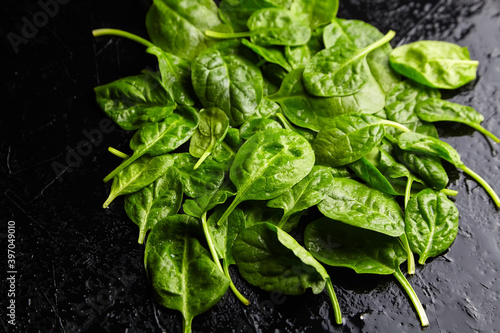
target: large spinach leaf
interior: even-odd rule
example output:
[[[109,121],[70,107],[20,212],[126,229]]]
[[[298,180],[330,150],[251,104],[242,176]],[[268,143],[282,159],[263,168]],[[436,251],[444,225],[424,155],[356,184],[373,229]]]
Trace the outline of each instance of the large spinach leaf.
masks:
[[[98,104],[109,117],[124,130],[134,130],[140,128],[146,124],[153,123],[163,120],[171,114],[176,107],[176,103],[174,101],[161,85],[155,77],[149,74],[143,74],[135,76],[128,77],[94,88]]]
[[[218,270],[209,253],[199,242],[203,239],[200,235],[198,221],[186,215],[176,215],[167,218],[156,225],[151,232],[146,245],[144,262],[146,270],[154,292],[154,297],[159,304],[168,308],[180,311],[184,317],[183,332],[187,333],[191,332],[191,324],[194,317],[206,311],[216,304],[225,293],[229,285],[229,281],[225,275]]]

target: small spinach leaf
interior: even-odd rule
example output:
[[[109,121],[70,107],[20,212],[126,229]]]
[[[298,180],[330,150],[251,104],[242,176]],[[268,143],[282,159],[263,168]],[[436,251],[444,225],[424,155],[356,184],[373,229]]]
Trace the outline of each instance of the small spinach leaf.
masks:
[[[275,46],[268,46],[266,47],[255,44],[245,39],[242,39],[242,44],[246,46],[262,57],[263,59],[267,61],[278,65],[290,72],[292,68],[285,57],[283,50]]]
[[[193,157],[200,158],[193,168],[195,171],[207,157],[213,152],[215,148],[221,144],[225,137],[229,128],[229,120],[226,114],[221,110],[217,108],[210,108],[200,111],[199,116],[200,120],[198,126],[190,140],[189,152]]]
[[[448,249],[457,236],[459,221],[459,213],[454,203],[447,198],[445,194],[430,189],[426,189],[420,192],[409,201],[405,214],[406,227],[406,231],[412,252],[419,254],[419,263],[424,265],[427,258],[436,256]]]
[[[176,178],[170,168],[166,173],[151,184],[139,191],[130,194],[125,197],[125,210],[128,216],[133,222],[139,226],[139,236],[138,243],[143,244],[147,232],[152,229],[157,222],[171,215],[175,215],[180,210],[183,195],[181,182]]]
[[[107,208],[112,201],[118,196],[132,193],[138,191],[152,183],[166,172],[174,163],[172,156],[168,155],[161,155],[152,157],[145,155],[131,163],[124,168],[114,177],[109,196],[103,205],[103,208]]]
[[[455,44],[441,41],[432,41],[424,40],[404,45],[396,48],[391,52],[390,59],[391,66],[399,73],[420,83],[431,87],[443,89],[456,89],[475,79],[478,61],[471,60],[467,47],[461,47]]]

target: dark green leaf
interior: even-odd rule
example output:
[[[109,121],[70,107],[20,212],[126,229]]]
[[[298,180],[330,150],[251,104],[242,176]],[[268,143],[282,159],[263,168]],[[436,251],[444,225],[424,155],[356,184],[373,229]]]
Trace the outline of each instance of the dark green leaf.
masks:
[[[276,129],[283,128],[277,121],[267,118],[256,118],[258,119],[253,119],[244,123],[240,128],[240,134],[243,139],[248,139],[256,133],[268,129]]]
[[[405,214],[406,226],[406,232],[410,246],[413,252],[419,255],[419,263],[424,264],[427,258],[436,256],[448,249],[456,237],[458,232],[459,218],[459,212],[455,205],[443,193],[427,189],[420,192],[409,201]]]

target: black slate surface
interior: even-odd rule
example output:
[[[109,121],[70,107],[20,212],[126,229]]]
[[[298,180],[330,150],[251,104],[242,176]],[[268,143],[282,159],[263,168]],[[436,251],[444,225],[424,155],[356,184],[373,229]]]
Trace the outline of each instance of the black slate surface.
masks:
[[[120,199],[105,211],[101,206],[110,189],[100,181],[119,162],[106,151],[108,145],[127,150],[129,133],[106,125],[105,117],[94,102],[93,87],[155,66],[155,60],[143,52],[143,47],[122,39],[94,40],[91,29],[106,27],[123,29],[146,37],[144,18],[150,3],[144,0],[100,1],[59,0],[21,1],[6,0],[0,10],[0,137],[0,236],[2,257],[0,295],[0,331],[13,332],[180,332],[180,314],[160,307],[153,302],[143,267],[143,246],[137,244],[137,227],[126,217]],[[460,191],[455,200],[461,215],[458,237],[448,252],[417,268],[417,274],[409,279],[427,310],[431,325],[424,332],[500,332],[500,214],[482,188],[450,166],[451,188]],[[345,269],[329,269],[344,315],[344,326],[333,326],[331,308],[327,295],[280,296],[258,291],[246,283],[233,271],[238,287],[253,302],[247,309],[228,292],[213,309],[194,319],[193,332],[420,332],[421,328],[412,306],[392,277],[358,276]],[[472,58],[480,61],[477,80],[458,91],[445,94],[453,101],[473,106],[485,116],[485,128],[500,134],[500,0],[426,0],[416,1],[353,0],[342,1],[339,17],[365,20],[385,32],[391,28],[398,33],[393,45],[424,39],[444,40],[469,47]],[[439,127],[441,136],[459,150],[466,165],[479,173],[500,193],[500,148],[467,127],[445,123]],[[7,267],[8,231],[9,220],[15,222],[15,267]],[[11,299],[15,300],[16,326],[10,326],[7,307]],[[8,296],[11,285],[6,278],[15,277],[15,297]],[[90,135],[95,138],[93,146],[80,144]],[[70,166],[54,171],[54,162]]]

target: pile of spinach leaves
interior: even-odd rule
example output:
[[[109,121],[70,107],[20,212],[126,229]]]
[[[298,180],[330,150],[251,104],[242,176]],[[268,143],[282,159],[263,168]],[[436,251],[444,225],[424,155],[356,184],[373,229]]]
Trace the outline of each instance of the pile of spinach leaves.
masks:
[[[157,72],[146,71],[95,88],[98,105],[125,131],[135,131],[130,140],[130,154],[109,148],[122,162],[103,179],[113,183],[105,208],[119,196],[124,196],[126,213],[139,228],[139,244],[145,244],[145,267],[159,304],[183,312],[185,332],[190,332],[193,318],[216,304],[229,288],[243,304],[250,304],[232,282],[228,267],[235,264],[243,278],[256,287],[295,296],[310,290],[317,295],[325,291],[331,301],[336,324],[342,324],[342,315],[330,275],[323,265],[349,267],[361,274],[394,274],[413,304],[423,326],[429,325],[425,310],[399,266],[407,261],[406,274],[415,274],[414,252],[419,255],[419,264],[447,250],[457,235],[459,214],[449,197],[457,193],[446,188],[449,180],[442,159],[467,173],[482,185],[498,207],[500,200],[490,185],[461,161],[459,153],[439,138],[433,121],[455,121],[468,124],[498,143],[498,139],[480,125],[484,117],[474,109],[441,99],[440,89],[455,89],[475,79],[477,62],[470,59],[467,49],[450,43],[422,41],[392,49],[389,43],[396,33],[383,34],[366,22],[337,18],[338,0],[222,0],[218,6],[211,0],[155,0],[145,19],[150,41],[119,29],[95,29],[94,36],[122,36],[142,44],[158,61]],[[307,213],[323,215],[312,222]],[[297,233],[299,223],[305,225],[304,234]]]

